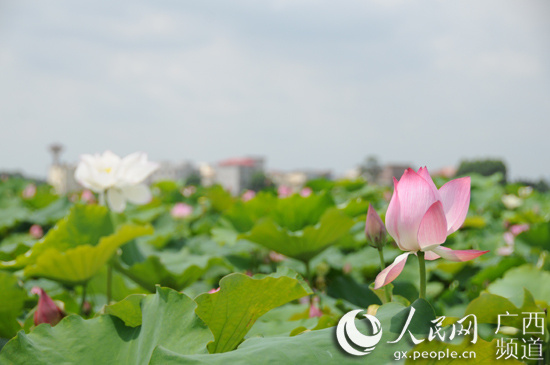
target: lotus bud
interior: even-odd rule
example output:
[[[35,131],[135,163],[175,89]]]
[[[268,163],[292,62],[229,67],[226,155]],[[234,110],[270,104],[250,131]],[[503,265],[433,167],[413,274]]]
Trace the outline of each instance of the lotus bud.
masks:
[[[307,197],[311,195],[312,193],[312,189],[310,187],[306,187],[304,188],[300,191],[300,195],[303,197]]]
[[[373,207],[369,204],[368,212],[367,212],[365,232],[367,239],[368,244],[373,247],[380,249],[385,245],[386,241],[386,229],[380,217]]]
[[[31,226],[29,230],[29,234],[36,239],[40,239],[43,235],[44,233],[42,227],[39,225],[35,224]]]
[[[66,316],[63,310],[58,307],[55,303],[46,293],[43,289],[38,287],[34,287],[31,291],[32,294],[38,294],[39,296],[38,306],[34,314],[34,324],[38,325],[42,323],[48,323],[54,327],[62,318]]]
[[[178,219],[187,217],[192,214],[193,210],[193,207],[187,204],[183,203],[176,203],[172,209],[171,208],[171,213],[172,217]]]
[[[253,190],[247,190],[243,193],[242,198],[242,200],[245,202],[250,200],[254,198],[256,194]]]

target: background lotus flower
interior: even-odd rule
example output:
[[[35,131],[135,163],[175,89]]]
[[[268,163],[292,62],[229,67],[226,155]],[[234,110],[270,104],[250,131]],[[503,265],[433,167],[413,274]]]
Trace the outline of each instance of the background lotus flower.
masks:
[[[63,310],[58,307],[55,303],[46,293],[42,288],[38,287],[34,287],[30,293],[39,295],[39,299],[38,306],[34,314],[34,324],[38,325],[42,323],[48,323],[54,326],[66,315]]]
[[[248,201],[254,198],[256,194],[253,190],[246,190],[242,195],[242,197],[241,197],[244,202]]]
[[[416,172],[410,168],[405,171],[400,181],[394,180],[394,191],[386,215],[386,227],[388,232],[395,240],[399,248],[406,252],[396,258],[394,262],[381,272],[375,280],[375,289],[383,286],[394,280],[402,271],[409,254],[423,252],[427,260],[433,260],[441,257],[453,261],[469,261],[489,251],[474,250],[454,250],[441,246],[445,241],[447,236],[457,230],[463,223],[466,217],[470,200],[470,177],[465,177],[451,180],[438,190],[429,175],[427,168],[423,167]]]
[[[292,193],[292,189],[288,186],[284,185],[280,185],[277,190],[278,191],[278,195],[280,198],[284,198],[290,196]]]
[[[300,195],[303,197],[307,197],[311,195],[313,191],[312,190],[310,187],[305,187],[300,191]]]
[[[22,197],[25,199],[29,199],[33,198],[36,194],[37,189],[35,185],[31,183],[26,186],[22,192]]]
[[[35,224],[31,226],[29,230],[29,234],[36,239],[40,239],[43,235],[44,233],[42,227],[39,225]]]
[[[127,201],[137,204],[144,204],[150,201],[152,197],[150,190],[143,182],[146,178],[158,168],[157,164],[148,161],[145,153],[134,153],[129,155],[122,159],[118,156],[110,151],[106,151],[101,155],[85,155],[81,156],[81,160],[75,172],[75,177],[78,182],[85,187],[100,194],[101,199],[105,193],[110,208],[114,211],[121,212],[125,209]]]
[[[171,212],[172,217],[177,218],[184,218],[192,214],[193,210],[193,207],[187,204],[183,203],[176,203],[173,208],[172,207],[170,214]]]

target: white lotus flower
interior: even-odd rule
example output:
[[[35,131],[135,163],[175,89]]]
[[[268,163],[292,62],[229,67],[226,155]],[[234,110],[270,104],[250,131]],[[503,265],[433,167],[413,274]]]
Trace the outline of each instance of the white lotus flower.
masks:
[[[157,164],[147,160],[147,155],[139,152],[131,154],[122,159],[111,151],[107,151],[102,154],[88,155],[81,156],[81,160],[75,172],[75,178],[82,186],[100,194],[100,199],[102,202],[106,195],[108,206],[115,212],[121,212],[125,209],[127,201],[137,204],[143,204],[148,203],[152,197],[149,187],[142,182],[159,167]]]

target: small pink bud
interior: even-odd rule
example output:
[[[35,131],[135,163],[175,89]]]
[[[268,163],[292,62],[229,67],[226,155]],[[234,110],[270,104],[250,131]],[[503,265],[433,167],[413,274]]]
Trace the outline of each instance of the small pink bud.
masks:
[[[310,306],[309,311],[309,317],[312,318],[316,317],[320,317],[324,314],[323,313],[313,302]]]
[[[208,294],[212,294],[217,292],[220,291],[220,287],[216,288],[214,288],[209,291],[208,290]]]
[[[372,206],[369,203],[369,206],[366,221],[365,233],[367,238],[367,242],[374,248],[381,248],[385,245],[386,241],[386,229],[380,217]]]
[[[172,209],[171,210],[171,214],[173,218],[184,218],[192,214],[193,210],[193,207],[187,204],[183,203],[176,203]]]
[[[91,191],[87,189],[85,191],[84,189],[81,195],[81,200],[87,203],[94,203],[95,201],[95,197],[92,191]]]
[[[23,198],[26,199],[30,199],[34,197],[36,193],[37,190],[35,185],[33,184],[28,184],[24,189],[22,193]]]
[[[42,227],[39,225],[35,224],[31,226],[29,230],[29,234],[33,237],[37,239],[39,239],[42,237],[44,233]]]
[[[242,196],[242,200],[245,202],[250,200],[254,198],[256,194],[255,192],[251,190],[248,190],[244,192]]]
[[[349,274],[352,270],[352,265],[348,262],[346,262],[343,267],[343,273],[345,274]]]
[[[509,229],[510,232],[515,236],[516,236],[525,231],[529,230],[529,225],[527,224],[515,224],[517,225],[512,225]]]
[[[38,287],[34,287],[31,291],[32,294],[39,294],[39,300],[37,308],[34,314],[34,323],[36,326],[42,323],[48,323],[53,326],[54,326],[66,315],[55,303],[46,293],[42,288]]]
[[[300,192],[300,195],[303,197],[307,197],[311,195],[312,193],[312,189],[308,187],[303,188]]]
[[[292,193],[292,189],[289,187],[285,185],[280,185],[278,188],[278,195],[280,198],[284,198],[290,196]]]

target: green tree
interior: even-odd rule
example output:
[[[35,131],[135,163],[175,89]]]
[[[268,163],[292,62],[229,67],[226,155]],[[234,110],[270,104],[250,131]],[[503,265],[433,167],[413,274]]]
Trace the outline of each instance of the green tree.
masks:
[[[456,176],[461,176],[468,175],[474,173],[484,176],[490,176],[496,173],[502,173],[502,178],[501,183],[505,184],[507,180],[507,169],[505,164],[502,160],[496,159],[480,159],[478,160],[463,160],[460,164]]]

